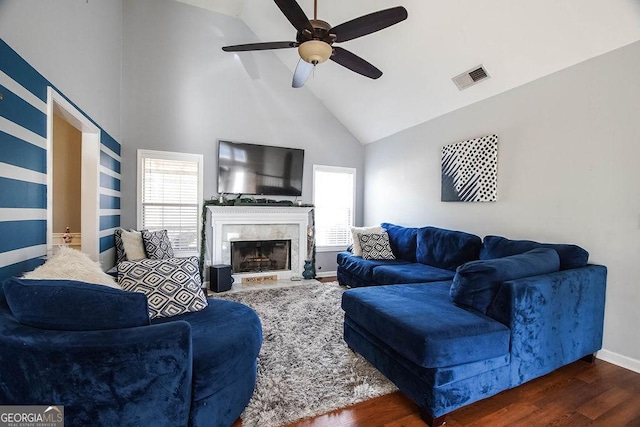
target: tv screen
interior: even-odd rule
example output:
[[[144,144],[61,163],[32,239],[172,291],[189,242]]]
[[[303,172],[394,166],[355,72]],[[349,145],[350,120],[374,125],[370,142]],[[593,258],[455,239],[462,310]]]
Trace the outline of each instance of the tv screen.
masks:
[[[258,195],[301,196],[302,190],[304,155],[304,150],[300,149],[241,143],[220,140],[218,146],[218,193]]]

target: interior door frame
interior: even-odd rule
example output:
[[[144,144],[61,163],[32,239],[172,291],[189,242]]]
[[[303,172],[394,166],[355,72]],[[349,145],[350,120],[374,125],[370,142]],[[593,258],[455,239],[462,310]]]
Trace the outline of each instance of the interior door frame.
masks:
[[[48,87],[47,92],[47,257],[51,256],[53,252],[54,241],[53,236],[53,150],[54,142],[53,127],[54,113],[60,115],[69,123],[81,132],[82,138],[81,169],[81,226],[82,252],[86,253],[95,261],[99,261],[100,252],[99,243],[100,232],[99,223],[100,198],[99,191],[100,145],[100,129],[63,96],[52,87]]]

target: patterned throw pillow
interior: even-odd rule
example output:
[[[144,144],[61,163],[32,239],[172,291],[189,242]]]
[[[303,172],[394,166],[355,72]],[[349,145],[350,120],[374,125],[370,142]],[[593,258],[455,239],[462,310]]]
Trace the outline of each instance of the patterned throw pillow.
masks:
[[[203,309],[209,305],[201,287],[201,283],[197,257],[188,257],[186,258],[171,258],[163,260],[144,259],[136,261],[127,261],[118,265],[118,281],[123,290],[144,293],[147,297],[149,308],[149,315],[151,319],[158,317],[170,317],[189,312],[195,312]]]
[[[359,240],[359,236],[363,234],[380,233],[385,230],[380,226],[372,226],[370,227],[352,227],[351,230],[353,245],[352,249],[352,253],[357,256],[362,256],[362,249]]]
[[[142,230],[142,237],[146,253],[149,259],[158,260],[166,259],[174,257],[174,252],[166,230],[157,231],[151,232],[147,230]]]
[[[360,245],[362,249],[362,258],[369,260],[391,260],[396,259],[390,246],[388,232],[384,231],[381,233],[362,234],[358,236]]]
[[[120,264],[122,262],[127,261],[126,253],[124,247],[122,239],[122,229],[117,229],[114,233],[114,238],[116,250],[116,264]]]

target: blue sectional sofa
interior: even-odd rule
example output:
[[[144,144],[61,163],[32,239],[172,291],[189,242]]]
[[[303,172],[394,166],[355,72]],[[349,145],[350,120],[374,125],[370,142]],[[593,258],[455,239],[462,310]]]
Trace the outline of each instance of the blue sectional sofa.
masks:
[[[387,223],[380,224],[388,232],[391,248],[396,258],[392,260],[376,260],[364,259],[359,256],[354,256],[350,251],[340,252],[337,257],[338,268],[337,273],[338,281],[343,285],[354,287],[377,285],[405,283],[419,283],[453,279],[457,267],[468,261],[478,259],[482,244],[482,240],[477,236],[465,232],[448,230],[435,227],[409,228]]]
[[[339,254],[339,282],[354,287],[343,294],[342,307],[345,313],[344,338],[350,348],[359,353],[399,387],[401,391],[419,405],[424,419],[430,426],[441,425],[449,412],[546,374],[562,366],[591,355],[601,348],[603,328],[606,275],[606,267],[588,264],[588,253],[578,246],[563,244],[543,244],[531,241],[511,240],[498,236],[487,236],[483,240],[471,234],[432,227],[406,228],[384,223],[396,260],[366,260],[347,252]]]
[[[251,398],[256,382],[257,358],[262,342],[262,331],[259,318],[250,307],[231,301],[209,299],[207,307],[200,311],[150,320],[146,295],[136,292],[129,292],[100,285],[64,280],[30,280],[13,278],[6,281],[0,290],[0,405],[64,405],[65,425],[70,426],[204,426],[229,427],[238,418]]]

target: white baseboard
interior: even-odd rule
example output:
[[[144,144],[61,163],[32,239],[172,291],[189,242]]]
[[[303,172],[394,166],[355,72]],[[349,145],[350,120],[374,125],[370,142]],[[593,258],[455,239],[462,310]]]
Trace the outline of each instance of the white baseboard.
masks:
[[[597,358],[636,372],[640,374],[640,360],[635,359],[625,356],[619,354],[608,350],[599,350],[596,355]]]
[[[316,272],[316,277],[318,278],[333,277],[337,276],[337,271],[326,271],[324,272]]]

